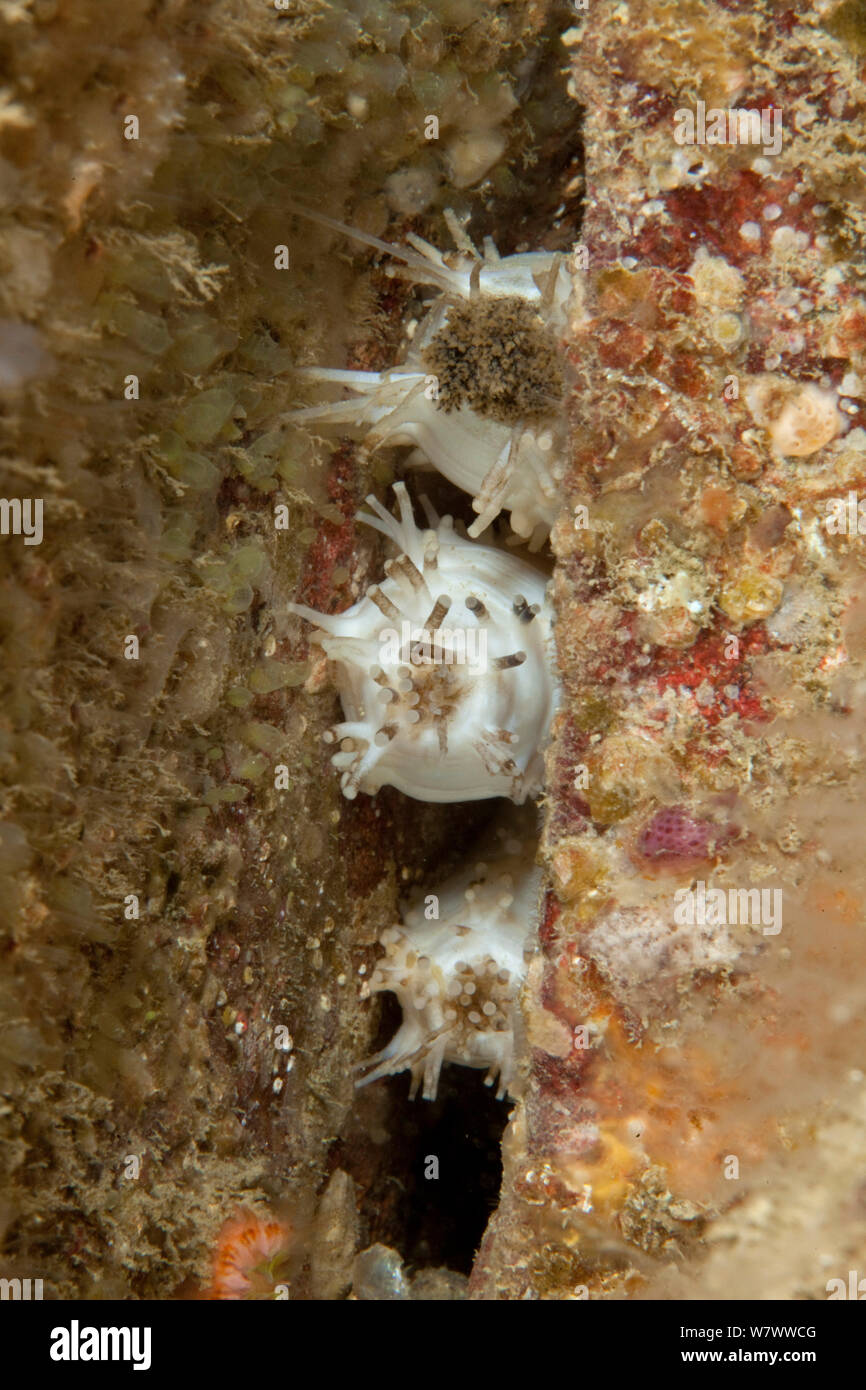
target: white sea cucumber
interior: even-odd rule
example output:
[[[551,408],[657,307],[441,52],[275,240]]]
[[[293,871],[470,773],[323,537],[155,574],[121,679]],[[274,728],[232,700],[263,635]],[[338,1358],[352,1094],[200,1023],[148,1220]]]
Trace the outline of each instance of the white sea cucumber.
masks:
[[[364,429],[367,448],[396,443],[417,446],[409,462],[428,463],[471,496],[478,516],[468,534],[479,536],[503,509],[510,512],[513,530],[538,549],[556,517],[565,431],[562,408],[563,378],[559,346],[572,284],[562,253],[533,252],[501,258],[488,238],[483,258],[453,218],[449,224],[462,249],[447,257],[419,237],[409,234],[412,249],[396,247],[318,214],[298,209],[303,215],[400,259],[413,280],[437,286],[443,295],[426,314],[402,366],[382,373],[313,367],[299,369],[299,376],[342,385],[355,393],[355,399],[315,404],[289,413],[296,424],[350,425]]]
[[[500,297],[514,296],[545,305],[555,322],[561,325],[572,287],[563,252],[533,252],[501,257],[491,238],[485,238],[483,257],[452,213],[446,212],[446,221],[459,248],[457,252],[444,254],[428,242],[410,232],[406,238],[413,249],[401,248],[332,218],[293,203],[291,207],[294,212],[395,258],[406,266],[406,272],[394,267],[393,274],[406,274],[415,282],[434,285],[447,294],[468,299],[479,293]]]
[[[386,579],[345,612],[331,616],[294,603],[289,609],[325,630],[320,644],[334,663],[345,718],[327,736],[341,745],[331,761],[340,770],[343,793],[351,800],[359,790],[373,794],[386,783],[417,799],[435,802],[469,801],[504,795],[519,803],[541,791],[543,772],[542,749],[559,696],[552,631],[553,614],[546,596],[544,574],[507,551],[470,540],[456,530],[450,517],[437,518],[427,502],[430,530],[417,529],[404,483],[394,486],[401,518],[395,519],[373,496],[367,499],[374,513],[358,516],[392,540],[399,554],[385,565]]]
[[[402,1024],[386,1048],[362,1064],[360,1086],[407,1069],[412,1073],[411,1097],[420,1090],[424,1099],[435,1099],[441,1067],[446,1061],[486,1070],[485,1085],[498,1084],[497,1097],[504,1098],[514,1081],[514,1021],[526,968],[526,956],[537,924],[541,875],[519,840],[507,839],[497,855],[455,875],[439,890],[405,912],[402,926],[389,927],[380,937],[386,953],[375,969],[366,992],[392,991],[399,999],[403,1014]]]

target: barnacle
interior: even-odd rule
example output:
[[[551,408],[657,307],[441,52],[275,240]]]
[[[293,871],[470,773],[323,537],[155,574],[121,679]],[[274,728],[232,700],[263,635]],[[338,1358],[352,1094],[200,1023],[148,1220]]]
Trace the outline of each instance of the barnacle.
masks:
[[[299,374],[318,381],[338,383],[357,393],[354,400],[315,404],[290,413],[295,423],[348,424],[364,429],[367,447],[406,443],[418,446],[412,462],[429,463],[456,485],[471,494],[477,516],[469,535],[479,536],[503,509],[510,511],[513,530],[539,547],[553,523],[557,508],[557,464],[563,442],[560,406],[564,375],[557,341],[572,286],[561,254],[529,253],[500,258],[488,238],[483,258],[452,218],[451,227],[463,249],[447,258],[418,236],[409,235],[413,250],[399,249],[323,216],[303,213],[398,258],[415,281],[438,286],[444,297],[430,309],[402,366],[383,373],[304,367]]]
[[[745,393],[745,399],[756,420],[766,429],[774,450],[782,456],[793,458],[810,457],[836,437],[845,423],[838,409],[838,396],[813,382],[793,381],[777,375],[765,374],[749,381]]]
[[[424,1099],[435,1099],[442,1063],[451,1062],[486,1070],[485,1084],[498,1083],[497,1096],[503,1097],[513,1082],[514,1058],[513,1016],[525,970],[524,949],[536,921],[541,877],[519,840],[507,839],[489,863],[481,862],[449,879],[439,892],[404,912],[403,925],[387,928],[380,938],[386,952],[370,980],[369,992],[391,991],[398,997],[403,1013],[402,1023],[389,1045],[364,1063],[361,1085],[404,1070],[412,1071],[412,1096],[421,1088]]]
[[[558,700],[550,613],[543,574],[511,554],[460,536],[450,517],[437,518],[427,503],[430,530],[417,529],[405,484],[397,483],[399,522],[373,496],[367,499],[375,514],[360,517],[396,544],[399,555],[386,564],[386,579],[345,612],[331,617],[294,603],[289,608],[326,631],[321,644],[335,664],[345,718],[327,737],[341,744],[332,761],[342,774],[343,793],[349,798],[387,783],[420,800],[451,803],[506,795],[518,803],[540,790],[543,772],[541,747]]]

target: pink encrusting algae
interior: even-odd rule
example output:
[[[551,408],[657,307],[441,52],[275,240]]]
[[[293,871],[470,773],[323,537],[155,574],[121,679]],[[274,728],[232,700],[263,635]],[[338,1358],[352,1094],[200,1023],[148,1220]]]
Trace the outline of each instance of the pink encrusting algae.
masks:
[[[735,832],[719,826],[713,821],[692,817],[683,807],[673,806],[658,810],[640,833],[638,841],[639,853],[651,859],[661,858],[684,859],[693,857],[706,859]]]

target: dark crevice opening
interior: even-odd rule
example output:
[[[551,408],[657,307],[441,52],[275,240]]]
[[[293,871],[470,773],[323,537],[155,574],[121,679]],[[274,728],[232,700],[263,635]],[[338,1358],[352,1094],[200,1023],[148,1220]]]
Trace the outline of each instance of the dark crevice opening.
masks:
[[[330,1152],[330,1167],[341,1167],[355,1179],[362,1227],[361,1245],[383,1244],[398,1252],[410,1277],[425,1269],[444,1268],[469,1277],[487,1226],[498,1205],[502,1179],[502,1138],[514,1105],[483,1084],[484,1071],[449,1064],[442,1067],[436,1100],[409,1099],[411,1079],[407,1072],[383,1079],[360,1091],[348,1124]],[[512,159],[518,187],[506,197],[491,192],[489,184],[448,198],[457,213],[468,217],[467,229],[478,245],[489,234],[504,256],[521,249],[569,251],[579,238],[584,201],[579,176],[583,166],[582,111],[567,92],[568,53],[559,38],[573,17],[569,5],[554,0],[547,32],[527,60],[517,82],[522,106],[532,102],[536,136],[531,156]],[[412,887],[432,889],[452,873],[482,833],[482,821],[494,820],[503,813],[501,803],[490,802],[488,816],[481,806],[461,808],[463,835],[456,828],[455,806],[426,807],[427,822],[451,828],[450,850],[438,853],[428,846],[406,857],[418,874]],[[406,468],[404,450],[393,451],[394,476],[406,481],[418,522],[423,515],[419,499],[426,494],[439,515],[449,514],[467,526],[475,519],[470,497],[432,469]],[[379,995],[380,1023],[372,1053],[384,1047],[399,1029],[402,1013],[395,996]],[[415,229],[446,249],[451,246],[450,235],[431,212]],[[513,553],[550,574],[554,560],[548,544],[532,555],[521,545]],[[493,544],[507,545],[510,531],[505,514],[494,524]],[[415,312],[420,315],[436,298],[431,292],[418,291]],[[393,508],[392,489],[376,489],[389,509]],[[416,824],[411,810],[405,824]]]
[[[387,1093],[387,1141],[379,1146],[374,1181],[367,1183],[362,1215],[368,1230],[369,1243],[383,1243],[399,1251],[410,1275],[426,1268],[444,1267],[468,1276],[488,1222],[498,1202],[502,1176],[501,1142],[512,1107],[508,1101],[496,1099],[495,1091],[483,1084],[484,1071],[448,1064],[442,1068],[436,1100],[409,1099],[410,1075],[403,1073],[375,1083]],[[377,1046],[384,1046],[399,1026],[402,1011],[393,995],[384,994]]]
[[[401,1132],[398,1146],[405,1169],[403,1196],[405,1223],[401,1252],[411,1273],[421,1268],[443,1266],[468,1276],[489,1220],[498,1202],[502,1176],[501,1140],[511,1107],[483,1084],[483,1072],[448,1064],[443,1068],[436,1101],[409,1103],[406,1098],[407,1077],[395,1078],[392,1084],[403,1098],[394,1102],[393,1123],[399,1123]],[[431,1176],[435,1159],[438,1177]]]

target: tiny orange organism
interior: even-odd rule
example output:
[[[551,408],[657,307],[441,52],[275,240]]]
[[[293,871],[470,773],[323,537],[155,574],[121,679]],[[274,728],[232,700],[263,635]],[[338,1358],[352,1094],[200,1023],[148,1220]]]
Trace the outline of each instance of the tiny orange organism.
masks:
[[[242,1209],[224,1224],[219,1235],[214,1256],[212,1277],[206,1296],[214,1300],[265,1300],[288,1296],[288,1260],[293,1238],[292,1227],[276,1219],[270,1212],[260,1213],[247,1209]]]

